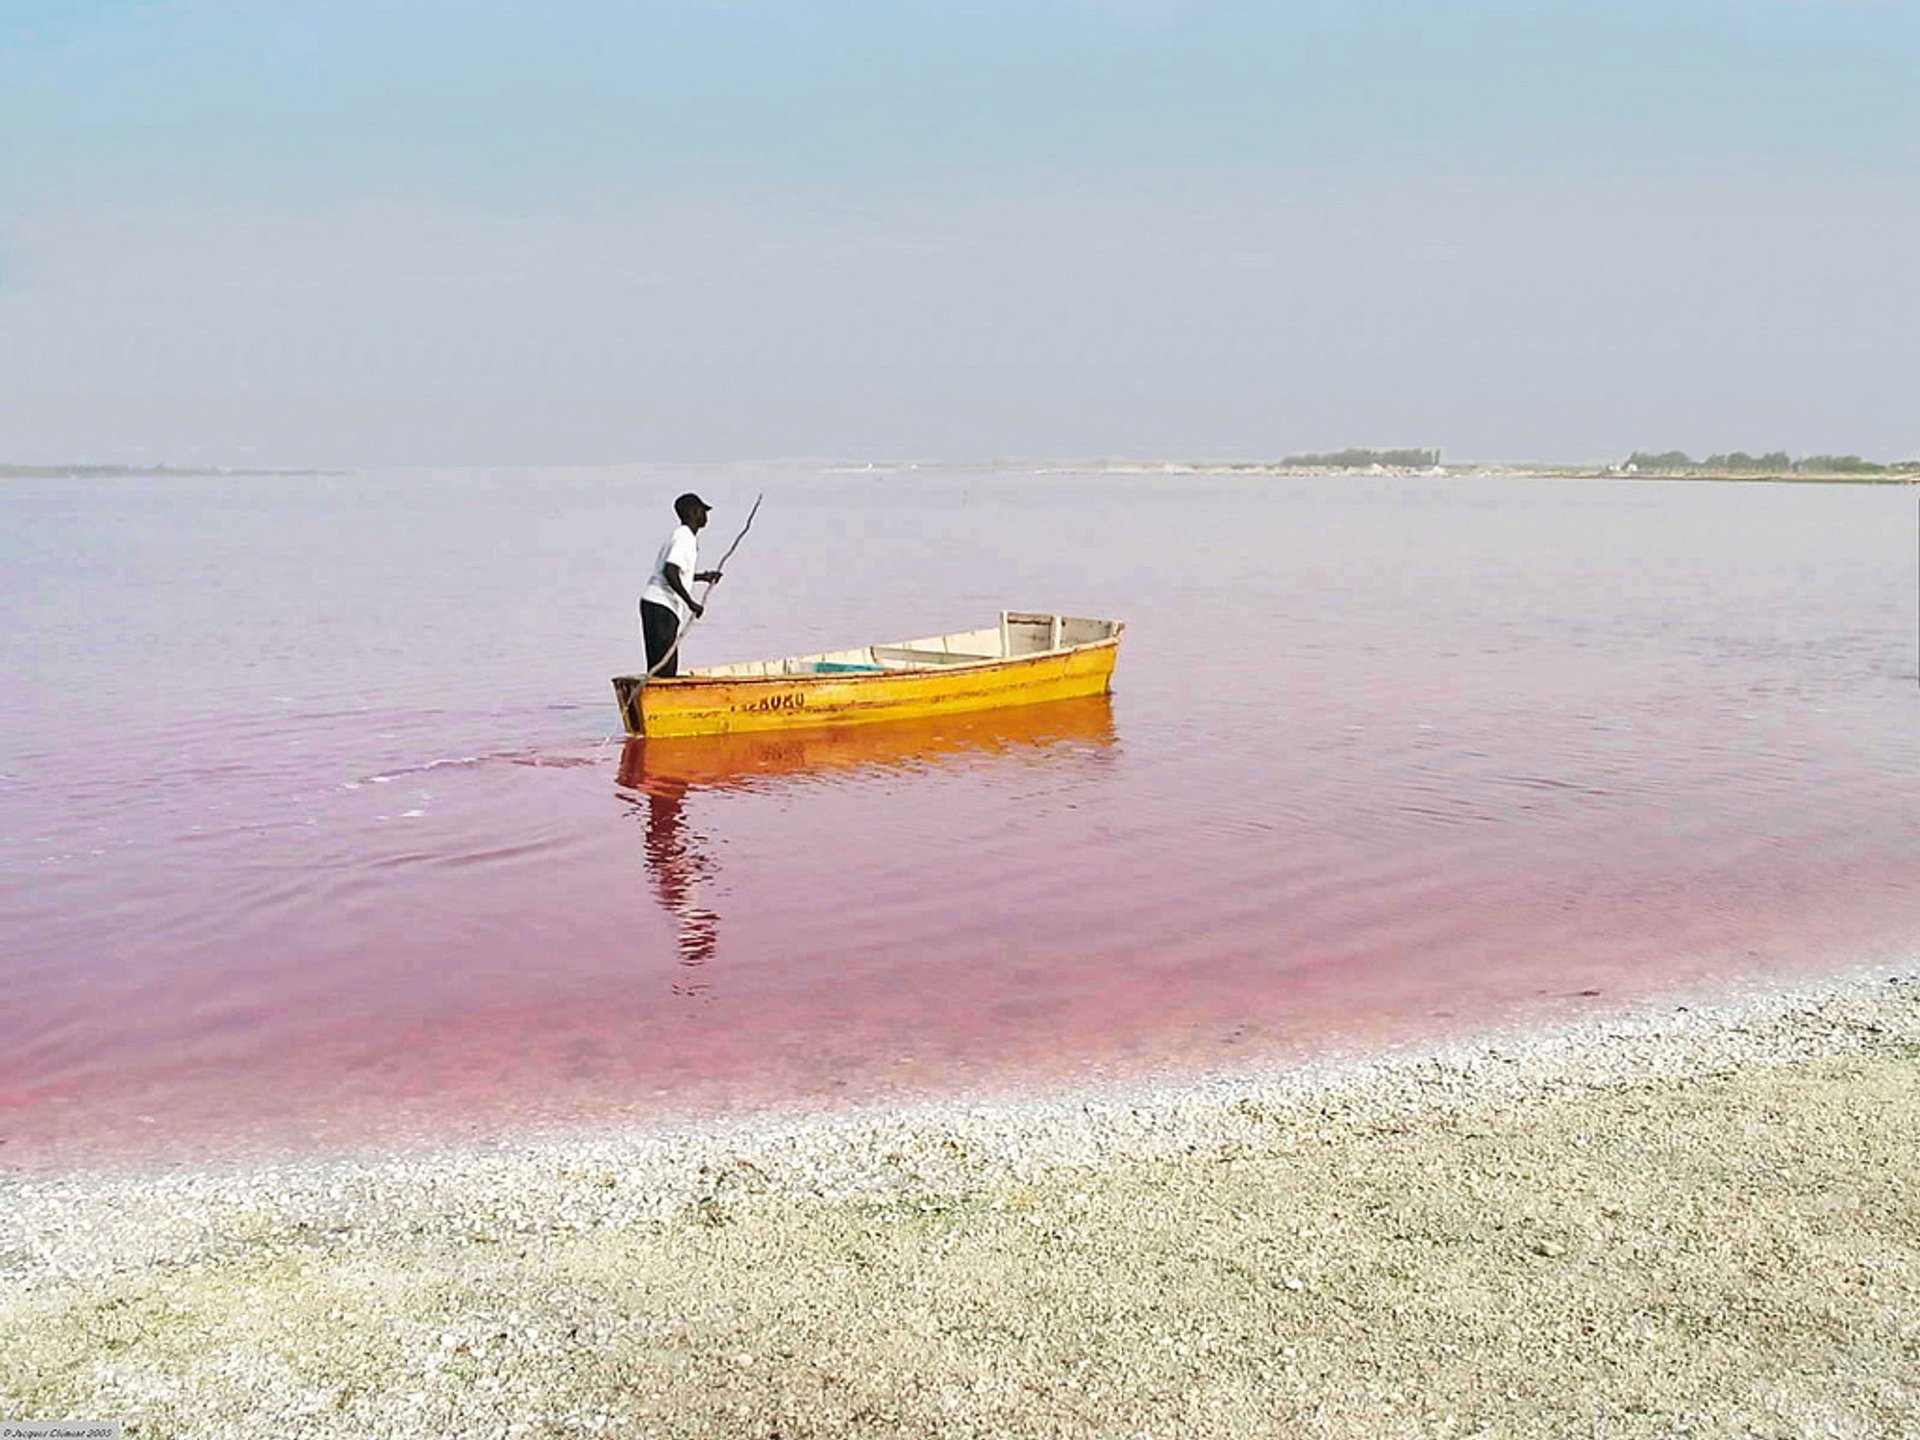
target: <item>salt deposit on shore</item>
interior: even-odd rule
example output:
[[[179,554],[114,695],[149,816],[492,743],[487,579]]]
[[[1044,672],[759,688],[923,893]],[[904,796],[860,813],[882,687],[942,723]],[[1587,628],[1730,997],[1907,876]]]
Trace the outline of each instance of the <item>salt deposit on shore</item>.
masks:
[[[1813,991],[1655,1008],[1561,1030],[1361,1063],[1009,1103],[718,1127],[707,1133],[558,1135],[506,1147],[194,1174],[15,1177],[0,1182],[0,1419],[107,1418],[145,1435],[1581,1435],[1920,1434],[1920,985],[1901,964]]]

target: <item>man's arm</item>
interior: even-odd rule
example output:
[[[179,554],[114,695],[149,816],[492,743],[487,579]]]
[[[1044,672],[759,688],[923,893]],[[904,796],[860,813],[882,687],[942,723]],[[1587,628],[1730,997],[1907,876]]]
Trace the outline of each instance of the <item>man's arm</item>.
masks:
[[[683,581],[681,569],[677,564],[669,562],[663,568],[663,575],[668,587],[686,602],[695,618],[704,615],[704,607],[692,597]],[[696,581],[702,577],[696,576]]]

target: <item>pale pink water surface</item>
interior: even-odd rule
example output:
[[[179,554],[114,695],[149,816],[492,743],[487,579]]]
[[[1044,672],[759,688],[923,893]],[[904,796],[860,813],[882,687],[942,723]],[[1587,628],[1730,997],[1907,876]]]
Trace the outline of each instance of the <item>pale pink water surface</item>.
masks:
[[[1909,488],[1438,478],[1327,478],[739,467],[5,482],[8,696],[0,764],[0,1166],[177,1161],[512,1133],[526,1126],[833,1105],[1265,1064],[1569,1015],[1706,985],[1807,978],[1877,960],[1897,970],[1920,943],[1920,683],[1916,682],[1916,494]],[[680,489],[714,501],[713,558],[763,490],[766,507],[689,649],[700,664],[979,626],[1005,606],[1124,618],[1130,624],[1112,698],[911,727],[710,747],[623,742],[607,677],[637,664],[636,595]]]

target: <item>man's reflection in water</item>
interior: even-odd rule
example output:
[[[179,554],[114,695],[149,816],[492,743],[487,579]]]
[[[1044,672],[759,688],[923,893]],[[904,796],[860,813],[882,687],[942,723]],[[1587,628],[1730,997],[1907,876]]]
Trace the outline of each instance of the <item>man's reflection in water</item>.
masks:
[[[704,851],[702,838],[685,822],[684,805],[690,786],[685,780],[659,777],[648,779],[642,797],[646,813],[645,862],[657,901],[677,923],[679,962],[684,971],[700,971],[717,952],[719,916],[700,902],[701,893],[713,879],[715,864]],[[703,999],[710,991],[710,982],[696,975],[683,973],[671,987],[674,994]]]
[[[711,987],[702,972],[718,951],[719,916],[706,903],[719,889],[707,838],[689,825],[683,811],[690,795],[763,791],[784,781],[833,771],[869,776],[891,770],[918,776],[932,763],[973,769],[983,784],[1001,783],[1032,765],[1078,764],[1082,776],[1096,777],[1113,755],[1115,740],[1110,700],[1105,696],[916,721],[804,731],[673,740],[628,739],[617,778],[627,803],[645,811],[645,864],[655,899],[677,924],[680,971],[674,993],[697,998],[708,996]]]

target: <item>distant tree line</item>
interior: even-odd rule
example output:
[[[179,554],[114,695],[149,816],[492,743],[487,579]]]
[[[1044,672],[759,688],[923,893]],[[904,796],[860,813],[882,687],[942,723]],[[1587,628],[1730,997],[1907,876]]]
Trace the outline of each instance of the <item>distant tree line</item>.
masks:
[[[1817,455],[1807,457],[1800,462],[1796,468],[1819,473],[1886,473],[1888,467],[1884,464],[1868,461],[1856,455]]]
[[[1654,452],[1634,451],[1626,463],[1640,470],[1790,473],[1841,474],[1885,474],[1891,467],[1853,455],[1812,455],[1795,460],[1784,452],[1772,452],[1755,456],[1742,451],[1711,455],[1698,462],[1682,451]],[[1906,466],[1894,466],[1894,470],[1904,470]]]
[[[1740,450],[1732,453],[1711,455],[1704,461],[1704,467],[1709,469],[1735,471],[1776,471],[1790,469],[1794,463],[1789,455],[1784,452],[1771,452],[1756,457]]]
[[[1432,468],[1440,463],[1440,450],[1415,448],[1379,450],[1352,448],[1336,452],[1291,454],[1283,457],[1280,463],[1287,466],[1335,468],[1355,468],[1376,465],[1398,467]]]

